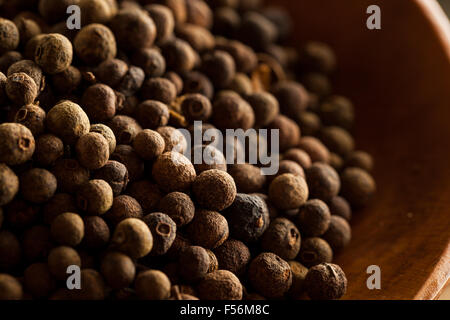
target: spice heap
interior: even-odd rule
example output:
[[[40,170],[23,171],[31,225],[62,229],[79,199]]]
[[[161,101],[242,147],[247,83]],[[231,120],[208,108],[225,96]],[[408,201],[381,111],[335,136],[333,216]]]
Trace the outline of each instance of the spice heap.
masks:
[[[370,174],[373,164],[370,154],[357,150],[350,132],[354,121],[353,105],[347,98],[333,94],[330,77],[337,67],[333,50],[321,42],[308,42],[298,51],[286,45],[291,29],[291,20],[283,9],[264,7],[259,0],[124,0],[38,0],[32,1],[3,1],[0,5],[0,206],[0,299],[304,299],[338,299],[346,292],[347,280],[341,268],[332,263],[334,255],[349,243],[351,236],[350,222],[352,211],[366,205],[375,191],[375,183]],[[182,154],[189,148],[211,151],[212,146],[194,145],[181,134],[180,128],[192,130],[193,121],[203,121],[203,129],[279,129],[279,136],[279,172],[273,176],[262,175],[262,165],[248,163],[227,165],[221,152],[213,148],[217,162],[199,164]],[[69,30],[66,22],[68,5],[77,4],[81,10],[81,30]],[[74,272],[73,266],[81,267],[81,289],[68,289],[66,280]]]

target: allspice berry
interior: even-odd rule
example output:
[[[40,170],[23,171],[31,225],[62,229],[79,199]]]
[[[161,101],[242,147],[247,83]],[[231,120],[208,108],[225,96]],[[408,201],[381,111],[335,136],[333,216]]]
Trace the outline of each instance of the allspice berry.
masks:
[[[64,100],[52,108],[48,113],[46,119],[46,126],[49,131],[62,139],[64,143],[71,145],[75,144],[78,139],[83,135],[89,132],[90,126],[90,122],[88,117],[82,108],[77,104],[67,100]]]
[[[152,250],[151,255],[164,255],[169,250],[173,243],[175,239],[177,231],[176,223],[166,214],[157,212],[146,215],[143,220],[149,228],[153,236],[153,246]]]
[[[190,121],[205,121],[209,119],[212,113],[212,106],[210,101],[207,97],[200,94],[188,94],[184,96],[184,98],[181,107],[184,116]]]
[[[350,153],[347,158],[345,162],[345,166],[348,167],[357,167],[362,169],[368,172],[372,171],[374,164],[372,156],[368,153],[363,151],[355,151],[351,153]]]
[[[258,192],[262,190],[266,182],[266,176],[262,174],[261,169],[253,165],[249,164],[236,164],[231,166],[228,172],[233,178],[235,182],[237,189],[238,193],[254,193]]]
[[[166,104],[159,101],[153,100],[146,100],[139,104],[136,109],[136,114],[137,118],[142,126],[146,129],[156,129],[159,127],[167,125],[170,117],[169,110]]]
[[[23,289],[21,284],[17,279],[12,276],[8,274],[2,273],[0,273],[0,300],[21,300],[23,297]]]
[[[155,4],[151,4],[144,7],[144,8],[149,14],[155,23],[157,32],[156,39],[157,44],[163,44],[169,40],[173,33],[175,25],[174,17],[172,11],[167,7],[163,5]]]
[[[195,211],[195,207],[193,202],[190,197],[186,194],[181,192],[173,192],[168,194],[161,199],[159,203],[159,210],[164,213],[165,213],[176,223],[177,227],[181,227],[191,222],[194,217]]]
[[[84,235],[82,243],[83,246],[89,249],[100,249],[106,246],[110,238],[110,230],[108,226],[102,217],[96,216],[88,216],[83,218],[84,226]]]
[[[35,161],[40,165],[45,167],[53,165],[57,160],[63,156],[64,152],[64,145],[61,139],[56,136],[52,134],[43,134],[38,137],[36,141],[36,146],[35,151],[33,156]]]
[[[287,117],[281,114],[279,114],[270,124],[269,122],[268,128],[272,130],[279,130],[279,151],[283,152],[289,149],[297,146],[301,138],[301,134],[299,126],[294,121]]]
[[[341,185],[340,179],[338,174],[335,169],[328,165],[323,163],[314,163],[311,167],[306,170],[306,176],[310,192],[312,198],[316,198],[321,200],[326,201],[338,195]]]
[[[278,209],[285,210],[297,209],[307,201],[309,194],[309,188],[304,178],[290,174],[282,174],[273,180],[269,187],[269,199]]]
[[[111,128],[103,124],[92,124],[90,128],[90,132],[95,132],[100,134],[107,140],[109,147],[109,153],[112,154],[115,150],[117,141],[115,136]]]
[[[330,211],[326,203],[322,201],[317,199],[309,200],[304,204],[300,207],[299,212],[296,218],[296,223],[300,230],[303,235],[309,237],[317,237],[323,235],[328,229],[330,224],[331,218]]]
[[[352,167],[344,170],[345,171],[341,174],[342,186],[342,194],[344,198],[348,200],[353,207],[360,207],[364,206],[369,202],[376,190],[376,184],[374,180],[371,175],[362,169],[353,167]]]
[[[191,241],[196,245],[198,245],[208,249],[214,249],[223,244],[229,235],[228,223],[224,216],[215,211],[197,210],[193,220],[187,227],[187,233]]]
[[[101,215],[107,212],[111,207],[113,203],[113,196],[112,189],[106,181],[102,180],[90,180],[84,184],[79,187],[77,192],[76,197],[77,206],[82,210],[91,215]]]
[[[144,212],[154,212],[157,208],[159,202],[163,196],[163,194],[160,190],[157,185],[147,180],[142,180],[133,182],[128,186],[127,190],[127,194],[131,196],[137,200],[142,207]],[[164,209],[160,211],[165,212]]]
[[[1,230],[0,233],[0,269],[8,271],[17,266],[21,260],[22,249],[18,239],[14,234],[9,231]]]
[[[13,123],[4,123],[0,125],[0,161],[10,166],[22,164],[31,159],[32,156],[35,150],[35,140],[30,130],[21,124]]]
[[[70,193],[75,193],[79,187],[88,182],[90,174],[89,170],[81,165],[76,159],[60,159],[56,161],[56,162],[51,171],[55,176],[57,180],[58,188],[60,191]]]
[[[248,274],[250,282],[255,290],[266,298],[281,298],[288,292],[292,284],[292,273],[288,263],[273,253],[262,253],[250,262]]]
[[[220,129],[236,129],[241,128],[245,130],[252,128],[254,124],[255,120],[255,116],[254,112],[252,108],[247,102],[237,95],[223,95],[216,99],[213,105],[213,111],[212,122]]]
[[[57,187],[57,180],[55,176],[50,172],[44,169],[34,168],[27,171],[20,176],[20,192],[24,199],[33,203],[44,203],[51,199],[56,191]]]
[[[157,158],[153,165],[152,176],[155,181],[162,190],[166,192],[181,191],[188,190],[196,177],[195,170],[191,162],[183,155],[177,152],[166,152]]]
[[[56,193],[43,207],[44,222],[50,226],[54,218],[63,213],[68,212],[77,212],[77,209],[75,201],[75,197],[70,194],[66,193]]]
[[[6,93],[8,97],[11,101],[17,105],[25,105],[30,104],[34,102],[38,94],[38,87],[34,80],[30,76],[22,72],[14,73],[8,76],[5,88]]]
[[[328,126],[338,126],[348,130],[352,128],[354,121],[355,116],[354,113],[354,107],[351,101],[345,97],[341,96],[332,96],[328,98],[320,105],[319,112],[320,117],[324,124]]]
[[[227,165],[226,160],[224,154],[212,145],[197,145],[192,148],[191,153],[191,158],[194,163],[194,167],[198,175],[205,171],[216,169],[221,170],[227,172]]]
[[[179,273],[185,281],[190,282],[194,282],[205,276],[207,274],[210,267],[210,258],[207,252],[204,248],[197,246],[190,246],[182,250],[179,254],[178,265],[178,269]]]
[[[49,269],[53,276],[58,280],[65,281],[69,275],[67,273],[67,268],[72,265],[81,267],[81,259],[77,251],[70,247],[64,246],[60,246],[52,249],[48,256],[48,263]]]
[[[165,142],[162,136],[157,132],[149,129],[145,129],[137,134],[133,142],[133,147],[138,154],[145,160],[152,160],[158,157],[164,152],[165,148]]]
[[[86,89],[82,97],[82,104],[84,109],[89,117],[90,121],[106,122],[112,119],[116,113],[116,102],[117,98],[115,93],[113,89],[106,85],[102,84],[95,84]]]
[[[132,60],[135,65],[143,69],[147,77],[162,77],[166,69],[166,63],[165,59],[158,49],[148,48],[144,48],[135,52],[132,57]]]
[[[250,104],[254,111],[255,117],[255,127],[263,127],[271,123],[275,119],[279,112],[279,104],[277,99],[271,94],[267,92],[257,92],[248,97],[247,100]]]
[[[275,253],[277,255],[281,258],[287,260],[291,260],[295,258],[300,250],[300,246],[301,240],[300,233],[296,226],[289,220],[285,218],[277,218],[271,222],[268,228],[263,235],[261,241],[261,247],[263,251]]]
[[[345,198],[338,196],[335,197],[331,198],[328,202],[328,206],[330,210],[331,215],[335,215],[340,216],[347,220],[349,222],[352,216],[352,211],[349,203]]]
[[[135,119],[127,116],[121,115],[117,115],[110,121],[109,121],[108,125],[113,132],[116,138],[117,144],[127,145],[132,144],[136,136],[142,129],[141,127]]]
[[[144,101],[150,99],[154,100],[159,101],[165,104],[171,104],[175,99],[177,95],[177,91],[175,85],[169,80],[165,78],[150,78],[144,82],[141,89],[141,96]]]
[[[128,256],[120,252],[116,252],[108,252],[102,259],[100,270],[102,275],[105,279],[106,283],[112,288],[116,290],[123,288],[129,287],[135,279],[136,272],[136,268],[134,263],[132,259]]]
[[[109,150],[109,146],[108,142],[101,134],[94,132],[89,132],[80,137],[77,142],[75,148],[77,154],[77,158],[80,164],[89,169],[94,170],[102,168],[106,164],[108,160],[110,155]]]
[[[295,119],[301,112],[306,110],[309,100],[308,94],[304,87],[300,84],[292,81],[285,81],[277,84],[273,90],[273,93],[278,100],[280,107],[280,111],[287,116]]]
[[[242,276],[246,271],[248,265],[250,261],[251,255],[249,248],[241,241],[232,239],[228,239],[221,245],[214,250],[216,256],[219,264],[219,268],[224,270],[228,270],[232,272],[238,276]]]
[[[19,179],[16,175],[13,170],[12,170],[6,165],[0,162],[0,206],[3,206],[7,204],[12,201],[19,190]]]
[[[329,161],[330,156],[329,151],[326,147],[321,141],[314,137],[312,137],[306,136],[308,137],[303,137],[300,141],[298,145],[298,147],[306,152],[310,157],[312,162],[321,162],[328,163]]]
[[[96,171],[93,176],[94,179],[98,179],[106,181],[110,185],[112,190],[115,197],[121,194],[126,188],[128,184],[129,180],[128,175],[128,171],[125,165],[119,162],[112,160],[108,160],[104,166]]]
[[[170,281],[166,275],[162,272],[158,270],[148,270],[138,274],[135,283],[135,287],[136,293],[140,299],[147,300],[164,300],[169,298],[170,294],[171,285]]]
[[[313,267],[309,270],[304,283],[308,296],[314,300],[326,300],[339,299],[346,293],[347,287],[347,279],[342,269],[337,265],[329,263],[323,263]]]
[[[303,239],[300,252],[297,258],[301,263],[307,267],[311,267],[324,262],[329,263],[332,261],[333,256],[333,252],[330,246],[326,241],[321,238],[315,237],[311,238]]]
[[[17,48],[19,44],[20,36],[19,31],[14,23],[8,19],[0,18],[0,55],[6,52],[11,51]]]
[[[230,84],[234,77],[236,72],[236,68],[234,60],[232,56],[228,53],[224,51],[218,50],[214,51],[203,56],[202,63],[202,71],[209,77],[216,88],[223,88]]]
[[[131,258],[136,259],[144,257],[152,250],[153,244],[153,237],[147,225],[141,220],[134,218],[129,218],[122,221],[117,225],[112,237],[111,242],[112,248],[116,249],[130,256]]]
[[[187,142],[186,138],[183,133],[179,130],[173,127],[169,126],[165,126],[157,129],[157,132],[161,135],[164,140],[165,144],[165,152],[173,151],[179,153],[184,154],[187,149]]]
[[[84,236],[84,224],[82,219],[79,215],[74,213],[67,212],[56,216],[51,225],[51,232],[53,239],[61,245],[64,245],[74,247],[78,245],[82,240]]]
[[[199,283],[196,288],[200,299],[209,300],[242,300],[243,290],[242,285],[240,281],[232,272],[225,270],[218,270],[204,276]]]
[[[51,274],[48,265],[45,263],[35,263],[30,265],[25,269],[24,274],[24,278],[23,282],[27,292],[28,292],[35,298],[46,298],[55,290],[56,286],[55,280]]]
[[[292,285],[288,293],[289,296],[293,299],[297,299],[301,298],[301,297],[305,291],[305,279],[308,272],[308,268],[307,268],[300,263],[296,261],[288,261],[292,274]]]
[[[63,35],[56,33],[50,33],[39,38],[34,55],[35,62],[43,69],[43,71],[49,74],[56,74],[65,71],[72,64],[73,52],[72,43]]]
[[[351,239],[351,228],[348,222],[343,218],[339,216],[331,216],[330,224],[328,229],[323,236],[323,237],[329,244],[334,251],[338,251],[348,245]]]
[[[353,137],[345,130],[339,127],[332,126],[330,127],[326,127],[322,129],[320,135],[322,141],[329,150],[341,156],[345,157],[353,151],[355,143]]]
[[[215,169],[213,170],[209,170],[202,173],[195,179],[192,189],[195,198],[199,205],[206,209],[216,211],[222,211],[232,204],[236,196],[237,190],[233,179],[227,172]]]
[[[74,48],[77,55],[83,62],[89,65],[96,65],[106,60],[114,58],[117,52],[115,37],[109,28],[101,24],[94,23],[83,27],[77,34],[74,40]]]
[[[93,269],[86,268],[81,271],[81,289],[74,292],[74,300],[104,300],[106,295],[105,290],[105,284],[103,279],[99,272]]]
[[[190,44],[183,40],[182,39],[174,38],[165,43],[162,49],[163,54],[166,59],[167,66],[174,71],[180,73],[191,71],[195,66],[198,58],[197,54],[194,50],[190,45]]]

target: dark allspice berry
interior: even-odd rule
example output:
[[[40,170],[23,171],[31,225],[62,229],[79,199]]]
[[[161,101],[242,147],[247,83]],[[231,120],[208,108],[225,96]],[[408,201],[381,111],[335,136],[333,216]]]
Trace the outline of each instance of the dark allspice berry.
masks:
[[[15,196],[19,190],[19,179],[16,175],[13,170],[12,170],[6,165],[0,162],[0,206],[5,205],[12,201]]]
[[[135,265],[132,259],[128,256],[120,252],[108,252],[103,258],[101,264],[100,270],[102,275],[105,279],[106,283],[112,288],[116,290],[123,288],[129,287],[135,279],[136,269]]]
[[[74,213],[67,212],[59,215],[53,219],[51,226],[51,231],[52,237],[55,241],[61,245],[65,245],[73,247],[77,246],[83,240],[84,234],[84,223],[82,219],[79,215]]]
[[[111,154],[115,151],[116,145],[117,143],[116,138],[112,130],[107,126],[103,124],[92,124],[90,128],[90,132],[95,132],[100,134],[105,138],[108,143],[109,147],[109,153]]]
[[[166,152],[157,158],[152,169],[152,176],[154,180],[163,191],[168,192],[180,191],[181,192],[189,189],[194,180],[197,181],[195,170],[191,162],[183,155],[177,152]],[[226,186],[226,184],[221,184],[221,186]]]
[[[78,207],[90,215],[101,215],[107,212],[111,207],[113,203],[113,196],[112,189],[106,181],[102,180],[90,180],[84,184],[79,187],[76,196],[76,202]]]
[[[292,81],[285,81],[277,84],[273,90],[273,93],[278,100],[280,107],[281,112],[286,115],[290,117],[295,119],[297,115],[306,110],[309,100],[308,94],[304,87],[300,84]]]
[[[238,95],[223,95],[216,99],[213,105],[213,111],[212,122],[220,129],[236,129],[241,128],[245,130],[252,128],[254,124],[255,120],[255,115],[253,110],[249,104]]]
[[[128,171],[129,181],[135,181],[141,178],[144,172],[144,162],[137,153],[131,146],[127,145],[117,145],[115,152],[111,154],[110,159],[117,161],[125,165]]]
[[[212,100],[214,93],[214,88],[209,78],[202,73],[195,71],[191,71],[193,72],[188,72],[183,74],[183,78],[184,82],[183,90],[184,94],[195,93],[201,94]]]
[[[339,191],[341,187],[341,182],[338,174],[335,169],[328,165],[323,163],[314,163],[311,167],[306,170],[306,177],[307,179],[311,197],[326,201],[338,195]]]
[[[257,92],[248,97],[247,100],[250,104],[254,111],[255,117],[255,127],[263,127],[271,123],[275,119],[279,112],[279,104],[277,99],[271,94],[267,92]]]
[[[248,276],[251,284],[256,291],[267,298],[281,298],[288,292],[292,284],[292,273],[288,263],[273,253],[262,253],[250,262],[248,273]]]
[[[330,246],[326,241],[321,238],[315,237],[311,238],[303,239],[300,252],[297,258],[301,263],[307,267],[311,267],[324,262],[329,263],[332,261],[333,256],[333,252]]]
[[[237,194],[234,201],[230,207],[223,212],[229,224],[230,233],[233,238],[246,242],[256,242],[268,228],[270,222],[268,209],[266,203],[260,197],[253,195],[241,194]]]
[[[374,180],[371,175],[362,169],[353,167],[345,169],[341,175],[342,185],[342,196],[349,201],[352,206],[357,208],[365,206],[369,202],[376,190],[376,184]]]
[[[299,126],[294,121],[287,117],[281,114],[279,114],[270,124],[269,122],[268,128],[274,130],[279,129],[279,148],[281,152],[283,152],[289,149],[297,146],[301,138],[301,134]]]
[[[224,270],[228,270],[232,272],[238,276],[242,276],[246,271],[248,265],[250,261],[251,255],[249,248],[242,242],[238,240],[228,239],[221,245],[214,250],[215,255],[217,258],[219,264],[219,268]]]
[[[136,181],[131,183],[126,190],[127,194],[136,199],[141,205],[144,212],[154,212],[157,208],[159,202],[163,196],[163,193],[161,192],[156,184],[154,184],[147,180]],[[165,212],[164,209],[160,211]]]
[[[179,253],[178,265],[178,269],[179,273],[185,281],[190,282],[194,282],[198,280],[207,274],[210,266],[210,260],[209,256],[207,252],[204,248],[197,246],[189,246]]]
[[[148,270],[138,274],[136,278],[135,284],[135,288],[137,296],[141,299],[146,300],[164,300],[169,298],[170,294],[171,284],[169,278],[162,272],[158,270]]]
[[[143,127],[143,128],[148,129],[156,129],[159,127],[167,125],[170,117],[169,110],[167,105],[159,101],[153,100],[146,100],[139,104],[136,109],[136,116],[139,121]]]
[[[35,61],[43,70],[45,72],[52,75],[65,71],[72,64],[73,52],[72,43],[63,35],[56,33],[49,34],[46,34],[39,38],[34,54]]]
[[[127,116],[121,115],[117,115],[110,121],[109,121],[108,125],[113,132],[116,138],[117,144],[127,145],[132,144],[136,136],[142,129],[141,127],[135,119]]]
[[[56,284],[54,279],[50,272],[47,264],[43,263],[34,263],[25,269],[23,282],[26,289],[34,298],[45,298],[49,296],[56,288]]]
[[[113,199],[112,205],[108,212],[103,216],[107,221],[113,225],[116,225],[122,221],[128,218],[136,218],[141,219],[143,216],[143,211],[141,206],[138,201],[130,196],[126,195],[119,195]]]
[[[308,268],[307,268],[300,263],[296,261],[288,261],[292,274],[292,285],[288,293],[289,296],[293,299],[300,299],[305,291],[305,279],[308,272]]]
[[[156,44],[163,44],[169,40],[173,34],[175,23],[174,17],[172,11],[167,7],[163,5],[155,4],[151,4],[144,7],[144,9],[148,12],[150,16],[153,20],[156,26],[157,33],[156,36]]]
[[[227,173],[221,170],[213,169],[214,170],[209,170],[202,173],[197,177],[195,179],[193,183],[192,190],[196,200],[200,206],[206,209],[216,211],[222,211],[231,205],[235,199],[236,195],[236,186],[232,177]]]
[[[228,223],[224,216],[215,211],[197,210],[191,223],[187,227],[187,233],[193,244],[201,246],[208,249],[214,249],[223,244],[225,240],[227,240],[229,233]]]
[[[64,152],[64,145],[61,139],[54,135],[50,134],[44,134],[37,137],[35,151],[33,156],[35,161],[40,165],[45,167],[53,165],[57,160],[63,156]]]
[[[362,169],[368,172],[372,171],[374,165],[372,156],[366,152],[362,151],[355,151],[351,153],[350,153],[347,158],[345,162],[345,166],[348,167],[357,167]]]
[[[132,59],[133,63],[137,66],[143,69],[147,77],[162,77],[166,69],[166,64],[165,60],[160,51],[152,48],[143,48],[133,54]]]
[[[262,190],[266,182],[266,176],[263,175],[260,168],[250,164],[235,164],[230,167],[228,171],[235,181],[238,192],[243,193],[254,193],[258,192]]]
[[[216,50],[203,56],[202,63],[202,71],[209,77],[216,88],[223,88],[230,84],[234,77],[236,72],[236,68],[234,60],[232,56],[228,53],[224,51]]]
[[[109,150],[109,145],[107,140],[101,134],[94,132],[89,132],[79,138],[76,144],[75,148],[77,156],[79,163],[90,170],[94,170],[102,168],[106,164],[108,160],[110,155]]]
[[[9,270],[18,265],[21,259],[21,252],[22,254],[21,246],[18,239],[14,234],[10,232],[5,230],[0,230],[0,270]]]
[[[179,192],[173,192],[168,194],[161,199],[159,203],[159,210],[167,215],[176,223],[177,227],[181,227],[191,222],[194,217],[195,211],[195,207],[193,202],[187,194]]]
[[[43,133],[45,129],[45,125],[44,123],[46,115],[45,111],[37,105],[30,104],[25,106],[24,106],[18,110],[15,116],[15,122],[23,125],[27,127],[36,137]]]
[[[346,199],[342,197],[338,196],[335,197],[331,198],[328,202],[328,206],[330,210],[331,215],[335,215],[340,216],[347,220],[349,222],[352,216],[352,211],[350,205]]]
[[[83,218],[84,226],[84,235],[82,243],[83,246],[89,249],[94,249],[92,250],[100,249],[106,246],[110,238],[110,230],[108,226],[102,217],[96,216],[88,216]]]
[[[347,287],[347,279],[342,269],[337,265],[329,263],[324,263],[313,267],[309,270],[304,283],[308,296],[314,300],[326,300],[339,299],[346,293]]]
[[[75,201],[75,197],[70,194],[66,193],[56,193],[43,207],[44,222],[49,225],[50,225],[55,217],[63,213],[68,212],[77,212],[77,209]]]
[[[330,224],[328,229],[323,236],[323,237],[329,244],[334,251],[338,251],[348,245],[351,239],[351,228],[348,222],[343,218],[339,216],[331,216]]]
[[[56,191],[57,187],[57,180],[55,176],[51,173],[44,169],[34,168],[27,171],[20,176],[20,192],[24,199],[33,203],[44,203],[51,199]]]
[[[0,125],[0,161],[10,166],[22,164],[31,159],[32,156],[35,150],[35,140],[30,130],[21,124],[13,123],[4,123]]]
[[[128,171],[125,165],[119,162],[112,160],[108,160],[104,166],[96,171],[93,175],[93,179],[98,179],[106,181],[111,187],[113,194],[115,197],[121,194],[125,190],[127,186],[129,181],[128,176]]]
[[[79,266],[81,267],[81,259],[77,251],[70,247],[64,246],[60,246],[52,249],[48,256],[48,263],[49,269],[53,276],[58,280],[65,281],[68,276],[67,272],[67,268],[72,265]]]
[[[309,189],[307,184],[304,178],[300,176],[296,176],[292,174],[288,173],[279,176],[272,181],[269,187],[269,199],[278,209],[285,210],[297,209],[307,201],[309,194]]]
[[[163,54],[166,59],[167,66],[174,71],[180,73],[191,71],[195,66],[198,58],[197,54],[190,45],[190,44],[181,39],[175,38],[165,43],[162,49]]]
[[[175,222],[166,214],[157,212],[146,215],[143,220],[149,228],[153,236],[153,247],[150,255],[163,255],[169,250],[172,245],[174,241],[176,236],[177,228]]]
[[[190,121],[205,121],[209,119],[212,113],[212,106],[210,101],[207,97],[200,94],[186,94],[181,105],[181,109],[185,117]]]
[[[317,199],[309,200],[304,204],[300,207],[299,212],[296,218],[296,223],[300,230],[303,235],[309,237],[316,237],[321,236],[328,230],[330,223],[331,216],[330,211],[326,203],[322,201]]]
[[[165,104],[171,104],[175,99],[177,95],[177,90],[174,84],[169,80],[165,78],[150,78],[144,82],[141,91],[141,96],[143,100],[153,99],[154,100],[159,101]]]
[[[14,23],[8,19],[0,18],[0,54],[16,49],[18,47],[19,43],[20,36],[19,31]]]
[[[199,283],[196,288],[200,299],[207,300],[242,300],[243,290],[242,285],[240,281],[232,272],[225,270],[218,270],[204,276]]]
[[[71,193],[75,193],[79,187],[89,181],[89,176],[90,174],[88,169],[80,165],[80,163],[75,159],[60,159],[56,161],[56,162],[51,171],[55,176],[57,180],[58,189],[63,192]]]
[[[302,138],[299,143],[298,147],[306,152],[310,157],[312,162],[321,162],[328,163],[330,156],[329,151],[323,143],[319,139],[312,137],[307,136]]]
[[[74,40],[74,48],[77,55],[83,62],[89,65],[96,65],[106,60],[114,58],[116,56],[117,50],[115,38],[110,29],[104,25],[95,23],[83,27],[77,34]]]
[[[268,228],[263,235],[261,241],[261,249],[266,252],[271,252],[286,260],[291,260],[296,257],[300,250],[301,238],[300,233],[296,226],[292,222],[285,218],[277,218],[271,222]]]
[[[116,113],[116,95],[113,90],[109,86],[102,84],[96,84],[91,86],[85,90],[81,101],[84,109],[89,117],[91,121],[100,122],[104,122],[108,121],[112,119]]]
[[[33,103],[36,98],[38,94],[38,89],[37,85],[34,80],[30,76],[22,72],[14,73],[8,76],[5,88],[6,93],[8,97],[11,101],[17,105],[25,105]]]

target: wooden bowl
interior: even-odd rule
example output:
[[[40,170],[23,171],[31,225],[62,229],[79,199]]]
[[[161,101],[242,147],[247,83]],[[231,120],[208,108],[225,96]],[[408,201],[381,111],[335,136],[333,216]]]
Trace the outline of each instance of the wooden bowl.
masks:
[[[357,114],[355,134],[358,147],[372,153],[377,161],[374,173],[378,187],[377,195],[370,207],[355,214],[352,222],[353,236],[351,244],[336,260],[343,268],[349,279],[347,299],[435,299],[450,276],[450,47],[450,28],[448,20],[435,0],[299,0],[277,0],[272,3],[288,8],[295,19],[295,25],[292,44],[299,47],[307,40],[320,40],[328,43],[335,48],[339,63],[339,69],[335,79],[336,92],[350,97],[355,103]],[[367,7],[373,4],[379,5],[381,9],[382,29],[371,31],[366,28]],[[371,265],[378,265],[381,269],[381,290],[369,290],[366,285],[368,275],[365,270]]]

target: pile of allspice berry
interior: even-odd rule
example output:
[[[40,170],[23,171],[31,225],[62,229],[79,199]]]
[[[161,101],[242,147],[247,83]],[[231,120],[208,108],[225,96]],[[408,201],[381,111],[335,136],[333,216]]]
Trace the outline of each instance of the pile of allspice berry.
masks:
[[[347,98],[334,94],[330,79],[337,65],[332,48],[320,42],[303,43],[299,51],[289,46],[292,20],[283,9],[264,5],[258,0],[9,0],[0,3],[0,299],[70,299],[93,300],[162,299],[181,300],[338,299],[346,293],[347,280],[343,270],[332,262],[334,256],[349,243],[351,236],[350,220],[352,211],[366,205],[375,191],[375,183],[370,174],[373,164],[371,156],[356,149],[351,131],[354,120],[354,106]],[[192,130],[194,121],[203,121],[203,128],[232,129],[279,129],[279,172],[273,176],[262,175],[262,164],[195,163],[183,154],[185,148],[204,148],[208,145],[193,145],[178,129]],[[81,29],[68,28],[78,18],[66,12],[71,4],[80,7]],[[75,273],[80,270],[81,288],[68,288],[68,278]]]

